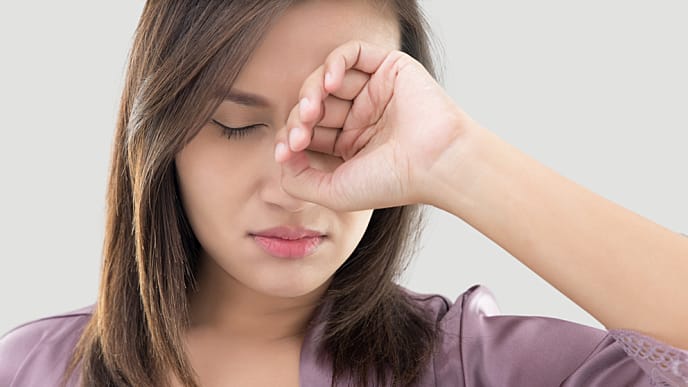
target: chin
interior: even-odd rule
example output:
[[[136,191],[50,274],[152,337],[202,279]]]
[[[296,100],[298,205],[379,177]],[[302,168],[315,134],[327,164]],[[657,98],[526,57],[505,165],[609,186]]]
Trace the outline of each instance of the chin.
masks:
[[[308,281],[297,276],[292,276],[290,279],[285,276],[279,280],[268,283],[263,282],[255,289],[261,293],[275,297],[288,298],[295,298],[305,296],[321,288],[326,282],[327,278],[324,278],[323,281]]]

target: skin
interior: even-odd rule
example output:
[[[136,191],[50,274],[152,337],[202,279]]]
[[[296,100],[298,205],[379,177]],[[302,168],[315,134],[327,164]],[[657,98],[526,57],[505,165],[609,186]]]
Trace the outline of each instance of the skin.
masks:
[[[329,20],[323,26],[353,33],[363,26],[339,21],[360,3],[319,1],[302,5],[292,11],[299,17],[280,19],[285,26],[271,50],[282,65],[313,59],[301,84],[284,81],[289,87],[272,133],[259,141],[261,151],[244,154],[268,186],[257,183],[243,192],[252,192],[244,206],[265,216],[305,214],[306,208],[288,213],[287,203],[317,203],[322,214],[349,213],[412,203],[430,204],[458,216],[507,251],[604,324],[607,329],[630,329],[679,348],[688,348],[688,309],[676,305],[688,305],[688,286],[684,285],[688,266],[688,239],[636,214],[574,183],[507,143],[464,113],[416,60],[384,43],[370,41],[372,34],[359,37],[342,34],[339,41],[326,34],[314,35],[307,30],[310,20]],[[200,300],[211,306],[200,315],[227,334],[206,337],[236,339],[233,348],[244,348],[247,353],[216,353],[217,358],[231,359],[248,368],[243,379],[231,371],[222,379],[217,368],[208,372],[209,386],[228,380],[239,380],[241,385],[298,385],[298,333],[283,348],[270,344],[270,340],[253,340],[278,331],[287,338],[307,308],[278,308],[289,304],[272,291],[294,289],[293,296],[315,300],[319,283],[305,275],[294,281],[265,284],[257,274],[269,275],[273,270],[233,265],[242,259],[215,238],[226,224],[226,217],[214,215],[238,189],[225,187],[222,200],[209,194],[223,188],[196,180],[208,189],[195,191],[197,214],[194,222],[215,260],[244,283],[211,279],[218,290]],[[210,138],[201,137],[195,156],[177,161],[204,160],[210,170],[184,169],[188,175],[213,173],[215,177],[230,178],[232,170],[216,170],[216,161],[229,161],[229,154],[216,151]],[[194,360],[200,359],[200,353],[230,346],[214,343],[192,349]],[[257,324],[257,329],[228,320],[234,310],[242,310],[242,320]],[[272,366],[270,374],[251,363],[259,360]],[[337,109],[331,101],[334,97],[352,102]],[[299,54],[292,54],[297,41],[309,42]],[[256,77],[255,91],[272,94]],[[310,18],[317,8],[331,19]],[[258,217],[244,217],[234,223],[249,224]],[[230,288],[244,303],[228,296]],[[261,196],[261,187],[276,196]],[[202,199],[219,205],[203,207]],[[333,164],[324,165],[327,159],[326,153],[334,159]],[[273,151],[277,167],[268,159]],[[253,164],[252,157],[261,157],[261,163]],[[236,206],[238,214],[248,211]],[[249,379],[255,374],[266,379]],[[262,76],[274,76],[267,69]],[[320,56],[309,57],[315,49]]]
[[[364,39],[391,50],[399,48],[400,36],[394,15],[374,8],[362,1],[319,1],[300,3],[292,7],[275,22],[231,89],[261,95],[271,103],[268,107],[247,106],[228,100],[223,102],[211,118],[226,126],[237,127],[262,124],[244,136],[225,137],[224,130],[211,121],[176,156],[175,160],[184,210],[203,249],[199,274],[200,291],[191,297],[192,328],[187,334],[188,352],[204,386],[229,385],[298,385],[299,355],[306,324],[336,270],[342,265],[361,239],[372,215],[373,209],[339,211],[289,195],[281,185],[281,167],[273,158],[274,138],[298,102],[299,91],[308,75],[314,71],[334,48],[351,39]],[[297,261],[275,258],[262,251],[247,233],[286,224],[297,225],[327,233],[326,241],[311,255]],[[343,158],[309,151],[313,165],[325,171],[332,171],[343,162]],[[332,97],[326,104],[333,110],[348,111],[350,102]],[[359,83],[367,81],[368,76],[361,73],[351,76]],[[262,364],[271,364],[271,372],[265,373]]]
[[[291,195],[342,210],[416,203],[430,204],[459,217],[500,246],[596,318],[608,329],[632,330],[678,348],[688,349],[688,307],[688,287],[685,279],[688,272],[688,238],[616,204],[573,182],[524,153],[474,121],[454,103],[417,61],[405,54],[361,41],[352,41],[337,47],[303,85],[299,97],[308,100],[290,115],[287,126],[276,136],[275,157],[283,166],[282,185]],[[322,140],[316,146],[344,156],[347,161],[331,172],[315,170],[305,152],[318,137]],[[348,89],[354,89],[350,111],[342,115],[323,110],[319,101]],[[317,125],[320,119],[341,122],[342,134],[323,139]],[[372,75],[365,85],[347,85],[346,74],[352,68]]]

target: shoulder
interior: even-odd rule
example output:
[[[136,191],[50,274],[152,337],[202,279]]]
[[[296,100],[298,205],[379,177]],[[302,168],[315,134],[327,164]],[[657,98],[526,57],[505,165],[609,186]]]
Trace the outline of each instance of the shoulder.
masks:
[[[440,328],[448,322],[464,317],[487,316],[496,315],[500,313],[497,303],[490,289],[484,285],[476,284],[471,286],[466,290],[456,297],[454,301],[444,295],[431,293],[420,293],[400,286],[400,289],[413,300],[424,310],[432,315],[440,325]]]
[[[502,315],[495,297],[489,288],[481,284],[475,284],[460,294],[452,301],[446,296],[438,294],[423,294],[404,288],[400,288],[406,293],[424,309],[433,315],[438,323],[438,328],[446,334],[460,334],[473,337],[493,334],[494,330],[503,328],[512,332],[520,324],[535,328],[540,328],[544,326],[555,327],[557,331],[570,329],[576,332],[586,331],[592,341],[600,341],[607,333],[606,331],[557,318],[542,316],[526,316]]]
[[[46,382],[60,376],[82,331],[91,317],[94,304],[81,308],[28,321],[17,326],[0,336],[0,386],[21,385],[33,385],[32,381],[42,380]]]
[[[489,288],[477,283],[460,294],[453,301],[445,296],[436,294],[423,294],[405,289],[403,290],[436,320],[439,337],[438,347],[431,366],[431,373],[436,382],[455,385],[527,385],[534,381],[538,382],[529,385],[557,385],[580,366],[604,341],[607,336],[606,331],[557,318],[541,316],[502,315],[493,294]],[[613,361],[621,361],[624,354],[620,348],[614,348]]]
[[[54,341],[72,333],[76,329],[80,328],[89,320],[95,305],[90,305],[81,308],[32,320],[21,324],[17,326],[0,336],[0,354],[4,354],[10,350],[20,350],[42,341],[54,342]]]

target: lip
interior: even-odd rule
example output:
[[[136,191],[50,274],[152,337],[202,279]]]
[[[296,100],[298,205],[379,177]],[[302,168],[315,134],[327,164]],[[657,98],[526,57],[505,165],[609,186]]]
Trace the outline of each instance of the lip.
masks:
[[[298,226],[280,226],[260,231],[248,233],[265,252],[275,257],[295,259],[304,257],[313,254],[326,237],[326,234],[316,230],[308,229]]]
[[[317,236],[294,239],[284,239],[277,237],[270,237],[258,235],[251,235],[254,240],[264,251],[273,256],[279,258],[296,259],[305,257],[313,254],[326,237],[321,236]]]
[[[251,232],[250,236],[256,236],[274,238],[278,238],[288,240],[295,240],[305,238],[324,237],[325,233],[301,227],[285,226],[280,226],[256,232]]]

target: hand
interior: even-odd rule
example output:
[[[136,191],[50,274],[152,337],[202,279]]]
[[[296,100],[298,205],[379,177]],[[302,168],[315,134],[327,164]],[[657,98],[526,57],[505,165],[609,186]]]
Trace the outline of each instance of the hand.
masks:
[[[296,197],[342,211],[382,208],[426,201],[430,194],[434,171],[447,169],[446,162],[457,162],[456,145],[466,137],[473,122],[451,99],[417,60],[400,51],[388,51],[362,41],[351,41],[338,47],[329,54],[324,64],[307,77],[300,91],[298,104],[292,109],[285,127],[278,132],[274,158],[282,164],[282,185],[286,192]],[[343,162],[332,172],[321,171],[311,167],[306,150],[326,153],[340,158]]]

